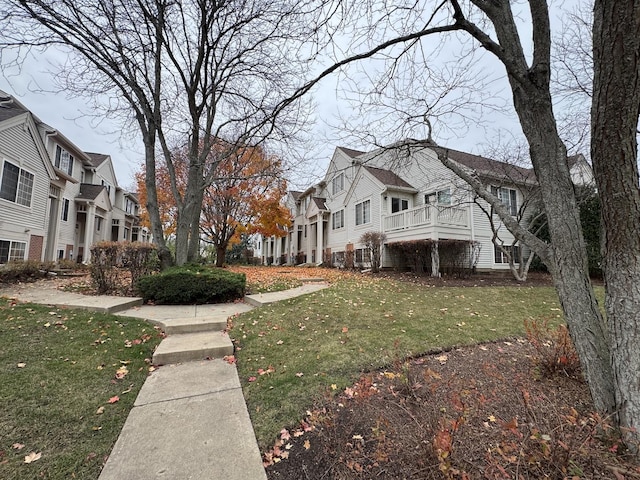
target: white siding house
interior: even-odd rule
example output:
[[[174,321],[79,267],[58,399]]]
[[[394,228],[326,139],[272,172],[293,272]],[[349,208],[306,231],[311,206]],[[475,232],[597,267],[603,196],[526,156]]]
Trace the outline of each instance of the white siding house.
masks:
[[[58,130],[42,122],[17,100],[0,90],[0,265],[14,260],[52,261],[62,259],[89,262],[89,245],[101,240],[149,240],[149,235],[138,224],[139,205],[136,196],[119,188],[110,156],[84,152]]]
[[[293,225],[287,237],[278,240],[268,239],[262,242],[266,246],[274,245],[272,250],[263,251],[263,259],[282,264],[321,263],[336,266],[351,265],[365,267],[369,265],[368,253],[359,240],[365,232],[382,232],[387,237],[383,249],[382,267],[425,269],[436,275],[453,262],[452,251],[457,266],[487,271],[509,269],[505,256],[492,242],[495,230],[502,244],[509,246],[515,241],[496,215],[488,216],[492,213],[486,202],[477,198],[468,185],[438,160],[437,147],[430,143],[411,140],[367,153],[339,147],[335,151],[323,180],[303,192],[290,192],[287,203],[292,213]],[[449,158],[476,175],[503,203],[513,215],[526,219],[530,202],[537,187],[532,170],[453,150],[447,150]],[[429,265],[417,266],[402,250],[403,245],[426,245],[432,251]],[[583,157],[569,162],[579,168],[581,177],[587,176],[590,167]]]

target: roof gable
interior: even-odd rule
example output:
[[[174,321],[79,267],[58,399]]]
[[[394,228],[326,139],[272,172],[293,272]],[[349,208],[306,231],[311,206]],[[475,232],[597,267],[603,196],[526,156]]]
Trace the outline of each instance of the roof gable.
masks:
[[[415,188],[403,179],[396,174],[389,170],[384,169],[365,165],[364,168],[370,173],[381,183],[386,186],[407,188],[416,190]]]

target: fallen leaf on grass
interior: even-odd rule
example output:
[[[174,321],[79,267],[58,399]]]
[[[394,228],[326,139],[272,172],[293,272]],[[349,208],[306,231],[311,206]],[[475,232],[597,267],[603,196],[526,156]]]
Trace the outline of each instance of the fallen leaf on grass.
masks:
[[[20,450],[23,448],[24,448],[25,445],[20,443],[14,443],[12,446],[13,449]]]
[[[104,406],[101,406],[97,409],[96,414],[96,415],[100,415],[104,413]]]
[[[122,365],[116,372],[115,377],[117,379],[123,379],[129,372],[126,366]]]
[[[110,398],[108,401],[109,404],[113,404],[116,403],[120,400],[118,396],[117,395],[115,396]]]
[[[31,463],[40,459],[42,454],[41,453],[31,452],[31,453],[24,457],[24,463],[28,463],[27,464]]]
[[[343,327],[342,329],[342,333],[348,333],[348,329],[349,331],[348,327]]]
[[[303,448],[304,446],[305,450],[308,450],[310,448],[310,444],[309,440],[305,440],[305,443],[304,441]]]
[[[294,375],[297,377],[301,377],[305,375],[303,374],[305,373],[299,372]]]
[[[253,376],[252,376],[248,378],[248,381],[251,382],[255,382],[257,379],[257,377]]]
[[[21,363],[23,362],[17,364],[18,369],[19,368],[23,368],[26,367],[26,363]]]
[[[236,359],[234,355],[228,355],[223,357],[223,360],[232,365],[236,363]]]
[[[290,435],[289,431],[286,429],[282,429],[280,433],[282,441],[283,440],[288,440],[291,438]]]

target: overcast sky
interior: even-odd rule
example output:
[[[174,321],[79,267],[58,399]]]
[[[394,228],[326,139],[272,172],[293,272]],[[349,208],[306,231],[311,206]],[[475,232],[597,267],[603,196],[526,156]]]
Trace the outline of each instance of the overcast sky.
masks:
[[[133,173],[139,169],[144,157],[139,136],[122,135],[119,125],[109,120],[99,123],[96,118],[85,116],[87,100],[82,98],[67,98],[64,93],[43,93],[42,90],[52,89],[52,82],[50,60],[43,54],[27,59],[20,72],[5,68],[0,79],[0,89],[16,97],[41,120],[60,131],[83,150],[111,155],[120,186],[130,189],[133,185]],[[344,76],[332,76],[325,79],[313,92],[316,122],[308,127],[316,145],[308,148],[310,160],[294,176],[294,187],[301,188],[317,181],[327,164],[336,146],[342,146],[369,151],[373,146],[347,131],[342,124],[345,117],[353,122],[355,131],[358,127],[358,117],[345,101],[342,91],[351,88]],[[436,139],[440,144],[472,153],[483,153],[500,136],[520,136],[520,129],[514,114],[489,112],[488,122],[483,125],[467,122],[466,128],[442,133]],[[510,93],[501,66],[494,63],[489,69],[493,71],[490,80],[491,88],[509,104]],[[402,140],[393,136],[402,132],[391,131],[384,140],[389,142]],[[415,135],[425,139],[426,130]],[[358,78],[353,73],[350,78]]]

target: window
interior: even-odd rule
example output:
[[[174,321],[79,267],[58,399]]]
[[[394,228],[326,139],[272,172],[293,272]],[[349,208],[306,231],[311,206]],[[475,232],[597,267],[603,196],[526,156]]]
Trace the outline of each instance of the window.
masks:
[[[356,263],[367,263],[371,261],[370,255],[370,251],[367,247],[363,249],[356,249],[355,254],[355,259]]]
[[[100,232],[102,225],[102,218],[100,217],[95,217],[96,221],[96,231]]]
[[[63,199],[62,206],[62,211],[61,218],[64,222],[68,220],[69,208],[69,203],[70,205],[69,199]]]
[[[491,193],[499,198],[503,205],[508,209],[509,213],[513,216],[517,215],[518,211],[517,202],[516,190],[507,188],[497,187],[491,186]]]
[[[19,261],[25,259],[26,246],[26,242],[19,242],[0,240],[0,264],[6,263],[10,261]]]
[[[57,144],[56,149],[55,166],[69,175],[72,175],[73,171],[73,164],[74,160],[73,156],[69,154],[70,153],[63,149]]]
[[[108,193],[110,193],[111,187],[111,185],[107,182],[104,180],[101,181],[102,186],[105,186],[107,190]]]
[[[34,181],[34,175],[5,160],[3,168],[0,189],[0,198],[22,205],[29,207],[31,204],[31,199]]]
[[[445,189],[441,190],[431,193],[425,195],[425,204],[450,205],[451,205],[451,191],[449,187]]]
[[[126,213],[131,214],[135,213],[134,212],[134,202],[128,198],[127,197],[125,204],[125,209]]]
[[[345,174],[341,173],[339,174],[333,178],[332,183],[332,194],[335,195],[340,192],[344,190],[344,175]]]
[[[355,205],[356,225],[362,225],[371,222],[370,207],[370,200],[366,200],[366,201],[359,203]]]
[[[332,229],[334,230],[339,229],[344,227],[344,210],[339,210],[341,211],[334,212],[332,215]]]
[[[507,255],[496,245],[494,247],[495,263],[501,263],[508,264],[509,262]],[[512,256],[514,264],[519,264],[520,260],[520,246],[504,246],[503,248],[508,251]]]
[[[401,211],[407,210],[409,208],[408,205],[408,200],[399,198],[392,197],[391,202],[391,212],[394,213]]]

